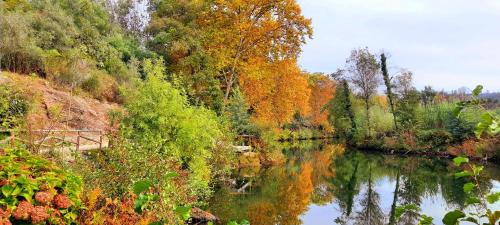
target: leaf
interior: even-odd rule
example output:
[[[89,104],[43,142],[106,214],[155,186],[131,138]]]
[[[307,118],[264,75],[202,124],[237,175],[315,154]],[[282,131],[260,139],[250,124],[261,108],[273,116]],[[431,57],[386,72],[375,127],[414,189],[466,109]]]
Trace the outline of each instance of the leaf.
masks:
[[[3,186],[2,186],[1,190],[2,194],[6,197],[10,196],[14,189],[15,188],[9,185],[5,185]]]
[[[473,166],[473,172],[475,175],[479,175],[480,173],[484,168],[484,166],[477,166],[473,165],[472,168]]]
[[[458,219],[465,217],[465,215],[462,211],[456,210],[449,212],[443,217],[442,222],[446,225],[457,225],[458,223]]]
[[[425,215],[422,215],[418,225],[432,225],[433,218]]]
[[[187,206],[177,206],[174,211],[175,211],[178,216],[182,218],[182,220],[186,221],[187,220],[190,218],[191,211],[191,207]]]
[[[31,194],[24,192],[19,195],[20,196],[21,196],[25,198],[25,200],[31,203],[32,201],[32,194]]]
[[[478,220],[472,217],[468,217],[462,220],[465,221],[471,222],[477,224],[479,224],[479,222],[477,221]]]
[[[470,193],[473,189],[475,186],[475,184],[471,182],[469,182],[463,185],[463,189],[465,193]]]
[[[497,202],[500,198],[500,192],[497,192],[486,196],[486,198],[488,202],[488,203],[493,204]]]
[[[478,95],[482,92],[483,86],[481,85],[477,85],[473,91],[472,92],[472,96],[475,97],[480,96]]]
[[[460,166],[462,163],[466,163],[470,161],[469,160],[467,157],[463,157],[459,156],[460,157],[457,157],[453,159],[454,163],[456,166]]]
[[[473,204],[477,204],[481,203],[480,199],[476,197],[470,197],[466,199],[466,204],[468,205]]]
[[[143,181],[138,181],[134,183],[133,188],[133,192],[137,195],[147,190],[152,186],[152,182],[148,180],[141,180]]]
[[[463,172],[459,172],[454,174],[456,179],[457,178],[458,178],[470,176],[473,175],[468,171],[461,171]]]
[[[405,213],[409,211],[419,211],[419,207],[414,204],[406,204],[408,205],[403,205],[396,207],[395,214],[396,221],[397,220],[399,220],[401,216]]]
[[[454,108],[453,111],[453,115],[458,118],[460,115],[462,111],[465,107],[466,106],[462,103],[464,102],[459,102],[461,103],[457,103]]]
[[[166,180],[170,180],[170,179],[175,177],[179,175],[175,172],[167,172],[169,173],[165,174],[164,179]]]

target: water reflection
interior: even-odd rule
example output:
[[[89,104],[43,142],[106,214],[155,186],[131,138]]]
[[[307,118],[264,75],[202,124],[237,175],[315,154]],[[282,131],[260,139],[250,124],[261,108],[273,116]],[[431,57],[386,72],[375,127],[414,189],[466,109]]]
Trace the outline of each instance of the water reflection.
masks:
[[[454,179],[448,172],[452,164],[447,160],[412,157],[403,157],[364,153],[359,151],[345,150],[342,146],[322,143],[316,145],[283,148],[283,151],[287,157],[286,165],[259,170],[244,169],[234,173],[234,182],[223,185],[218,189],[210,203],[210,211],[219,217],[223,223],[232,220],[248,219],[254,225],[281,224],[285,225],[304,224],[316,225],[321,224],[394,224],[395,206],[403,204],[414,204],[422,208],[423,213],[434,217],[434,223],[439,224],[444,213],[451,207],[463,208],[465,200],[462,188],[464,181]],[[489,165],[480,183],[484,191],[498,188],[498,167]],[[406,213],[397,224],[418,224],[418,214],[415,213]]]

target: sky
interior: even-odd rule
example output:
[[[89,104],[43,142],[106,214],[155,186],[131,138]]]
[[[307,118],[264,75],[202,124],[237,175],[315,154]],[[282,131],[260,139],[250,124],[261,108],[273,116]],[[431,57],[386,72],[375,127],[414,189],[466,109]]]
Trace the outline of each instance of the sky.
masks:
[[[414,84],[420,90],[426,85],[432,85],[435,89],[449,91],[464,87],[472,89],[478,84],[483,84],[487,91],[500,91],[500,0],[298,0],[304,15],[312,20],[314,32],[313,39],[308,40],[299,59],[300,65],[305,71],[331,73],[345,66],[346,59],[353,48],[368,47],[372,53],[379,55],[382,51],[389,53],[388,64],[391,74],[395,74],[402,69],[408,69],[414,73]]]

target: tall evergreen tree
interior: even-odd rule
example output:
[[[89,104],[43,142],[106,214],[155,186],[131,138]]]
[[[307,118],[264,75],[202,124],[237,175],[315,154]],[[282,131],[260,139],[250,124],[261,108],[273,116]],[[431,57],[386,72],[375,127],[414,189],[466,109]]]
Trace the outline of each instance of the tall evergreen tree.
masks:
[[[395,110],[394,105],[394,95],[392,91],[391,79],[390,78],[388,73],[386,61],[386,57],[384,53],[382,53],[381,56],[381,68],[384,82],[386,87],[386,91],[389,102],[390,108],[393,115],[394,125],[396,130],[397,130],[397,126]]]

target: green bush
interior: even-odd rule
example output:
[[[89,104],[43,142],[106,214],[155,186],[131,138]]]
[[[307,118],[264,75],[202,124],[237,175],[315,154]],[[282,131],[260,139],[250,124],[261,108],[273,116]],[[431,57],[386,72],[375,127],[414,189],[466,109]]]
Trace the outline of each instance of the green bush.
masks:
[[[17,90],[12,87],[4,85],[0,85],[0,128],[6,129],[11,128],[20,123],[20,119],[24,118],[24,117],[28,112],[30,104],[28,100],[21,92]]]
[[[6,149],[0,153],[0,211],[7,212],[6,217],[11,223],[20,223],[27,220],[35,224],[48,222],[52,224],[59,224],[63,223],[70,224],[75,222],[78,216],[78,212],[82,207],[80,196],[82,189],[82,183],[81,178],[59,168],[52,163],[37,156],[32,155],[22,148],[16,148],[12,149]]]
[[[98,76],[93,74],[81,84],[82,89],[96,96],[100,94],[99,92],[101,87],[101,81],[100,81]]]
[[[163,80],[164,74],[163,60],[152,62],[147,60],[144,65],[144,69],[147,76],[146,80],[134,91],[128,91],[125,105],[127,112],[121,123],[120,130],[120,139],[114,140],[115,146],[103,153],[96,154],[95,160],[90,160],[90,166],[81,168],[81,173],[85,175],[85,180],[101,187],[106,194],[118,197],[126,193],[135,181],[146,179],[158,185],[161,199],[154,208],[160,217],[172,211],[177,205],[196,204],[197,200],[203,199],[211,194],[209,184],[214,175],[219,173],[218,169],[224,170],[224,166],[213,164],[230,164],[221,159],[229,160],[231,156],[224,144],[224,134],[227,130],[219,121],[214,112],[201,107],[194,107],[189,105],[186,98],[169,83]],[[174,172],[180,175],[173,183],[164,177],[170,172]]]
[[[434,129],[432,130],[427,130],[419,131],[417,134],[417,138],[420,146],[422,146],[427,149],[442,151],[447,149],[445,148],[450,144],[453,139],[452,135],[447,131],[442,129]]]

